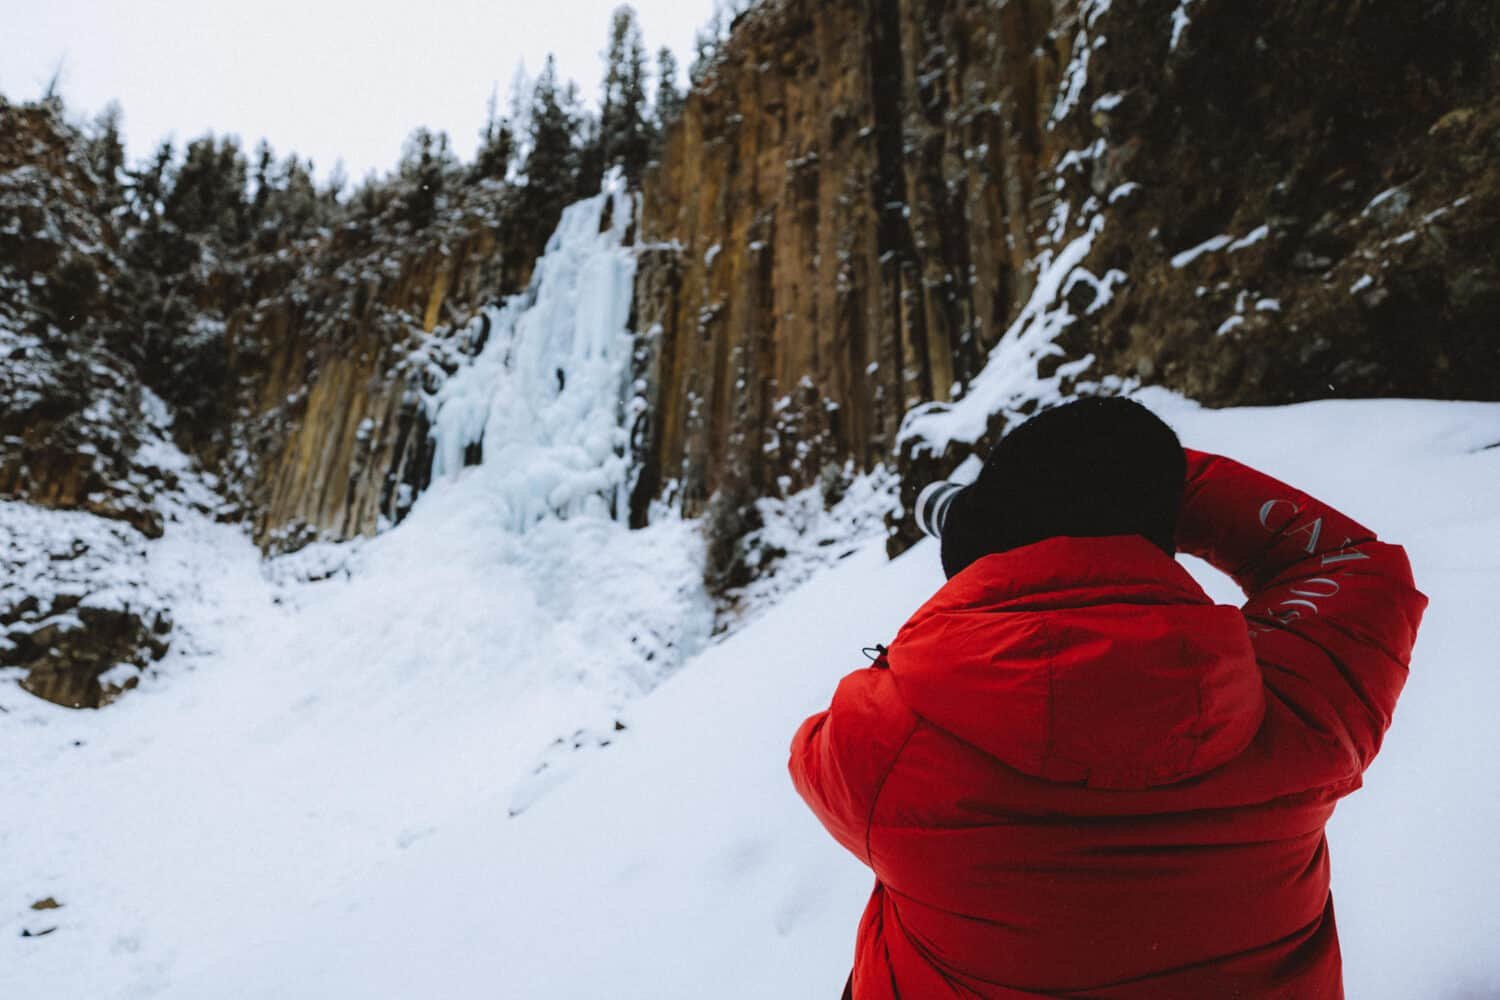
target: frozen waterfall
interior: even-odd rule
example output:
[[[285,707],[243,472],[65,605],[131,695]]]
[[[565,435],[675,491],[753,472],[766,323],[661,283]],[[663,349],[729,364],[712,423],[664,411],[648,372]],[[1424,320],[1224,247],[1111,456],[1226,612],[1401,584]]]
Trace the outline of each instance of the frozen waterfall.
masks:
[[[528,290],[484,311],[490,334],[475,362],[449,379],[430,400],[434,439],[433,482],[460,474],[476,446],[481,456],[478,468],[465,474],[486,477],[488,491],[500,501],[502,525],[520,533],[544,518],[586,514],[624,518],[630,443],[622,416],[633,346],[628,327],[636,259],[624,242],[636,214],[638,195],[629,192],[617,167],[606,176],[600,194],[567,206],[536,267]]]

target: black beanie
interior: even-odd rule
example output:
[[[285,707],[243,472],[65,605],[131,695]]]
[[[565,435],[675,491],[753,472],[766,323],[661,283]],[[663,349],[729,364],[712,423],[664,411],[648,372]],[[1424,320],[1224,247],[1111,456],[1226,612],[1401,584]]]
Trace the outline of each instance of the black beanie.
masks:
[[[1007,434],[991,451],[976,481],[957,495],[949,511],[940,543],[944,571],[950,578],[982,556],[1021,547],[1053,536],[1143,535],[1169,555],[1175,554],[1175,532],[1185,478],[1185,456],[1174,431],[1144,406],[1122,397],[1080,399],[1039,413]]]

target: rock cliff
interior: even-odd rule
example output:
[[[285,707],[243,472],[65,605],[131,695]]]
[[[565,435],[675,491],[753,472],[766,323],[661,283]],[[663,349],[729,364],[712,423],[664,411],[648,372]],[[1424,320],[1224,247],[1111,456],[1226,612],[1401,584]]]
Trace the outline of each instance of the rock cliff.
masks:
[[[829,462],[890,462],[904,415],[918,402],[962,399],[1002,336],[1021,336],[1040,273],[1078,233],[1098,227],[1074,269],[1057,275],[1064,313],[1050,347],[1022,360],[1066,391],[1076,377],[1163,383],[1212,405],[1288,402],[1330,396],[1409,395],[1495,399],[1500,390],[1500,180],[1500,13],[1488,2],[1388,5],[1348,2],[1238,4],[1217,0],[939,0],[778,0],[743,17],[644,181],[644,251],[636,307],[654,404],[642,426],[642,496],[671,493],[692,511],[717,492],[738,498],[804,486]],[[991,404],[986,434],[932,443],[903,436],[899,459],[909,489],[950,469],[1037,402],[1019,397]]]
[[[883,2],[765,3],[739,22],[717,64],[693,93],[644,187],[645,254],[637,286],[638,327],[648,337],[648,371],[660,400],[645,431],[645,489],[660,490],[673,481],[690,511],[723,487],[749,495],[803,488],[828,464],[851,456],[864,468],[886,460],[905,411],[921,401],[950,399],[978,369],[1031,290],[1040,165],[1058,143],[1043,126],[1060,65],[1047,3],[928,5]]]
[[[303,262],[257,277],[257,297],[230,310],[226,325],[229,379],[239,416],[227,429],[220,460],[238,487],[237,497],[263,548],[286,549],[314,537],[343,539],[371,533],[400,519],[427,481],[431,462],[427,417],[419,397],[455,370],[483,332],[477,310],[502,292],[497,272],[501,261],[492,221],[478,215],[452,222],[448,231],[399,249],[360,233],[337,233],[333,246],[312,248]]]

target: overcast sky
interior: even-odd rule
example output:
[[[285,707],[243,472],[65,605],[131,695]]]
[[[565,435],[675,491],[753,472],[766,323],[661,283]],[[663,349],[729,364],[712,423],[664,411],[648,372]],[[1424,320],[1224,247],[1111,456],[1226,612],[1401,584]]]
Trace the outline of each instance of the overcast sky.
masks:
[[[321,177],[341,158],[351,179],[394,168],[405,136],[419,124],[447,131],[461,155],[471,156],[492,89],[498,85],[504,102],[519,62],[537,74],[548,51],[556,53],[562,76],[576,78],[591,104],[599,88],[610,15],[620,0],[257,0],[17,0],[6,5],[0,37],[0,93],[13,100],[35,99],[63,59],[63,95],[73,110],[94,114],[112,98],[121,101],[132,159],[143,157],[168,133],[182,141],[208,132],[237,134],[248,150],[264,135],[282,156],[291,151],[313,158]],[[694,32],[710,18],[715,0],[634,0],[649,53],[664,43],[677,51],[684,85]]]

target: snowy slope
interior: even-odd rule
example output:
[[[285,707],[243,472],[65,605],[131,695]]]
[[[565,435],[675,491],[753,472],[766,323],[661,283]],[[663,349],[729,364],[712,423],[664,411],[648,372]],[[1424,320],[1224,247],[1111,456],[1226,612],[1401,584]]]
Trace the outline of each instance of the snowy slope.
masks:
[[[0,539],[17,551],[28,593],[47,586],[53,550],[87,540],[94,587],[113,583],[169,604],[176,623],[172,650],[127,698],[104,713],[74,713],[37,701],[14,686],[19,670],[0,674],[0,860],[0,996],[100,997],[158,988],[180,957],[200,951],[206,931],[232,939],[273,927],[288,903],[331,896],[480,798],[498,794],[509,812],[522,813],[597,752],[629,733],[629,706],[708,640],[714,613],[702,585],[703,545],[696,526],[664,513],[646,530],[631,533],[618,518],[629,465],[622,419],[633,342],[626,328],[635,256],[625,244],[635,202],[616,173],[598,196],[569,205],[527,292],[488,312],[482,353],[433,397],[438,479],[399,527],[365,543],[315,546],[266,564],[241,531],[212,521],[206,486],[176,449],[161,440],[158,465],[179,472],[185,496],[165,499],[165,538],[126,550],[97,517],[0,500]],[[50,896],[62,909],[29,909]]]
[[[646,1000],[838,996],[869,875],[822,833],[785,778],[786,744],[801,718],[825,704],[839,676],[864,664],[858,648],[887,638],[942,579],[930,544],[888,563],[875,543],[816,578],[726,641],[706,648],[650,694],[629,702],[628,729],[613,730],[614,686],[578,678],[611,676],[588,627],[613,628],[592,591],[683,578],[692,564],[693,525],[675,523],[632,534],[605,520],[552,523],[547,545],[486,534],[459,500],[347,556],[354,572],[312,585],[266,575],[241,535],[202,519],[173,525],[159,559],[179,576],[195,572],[201,600],[183,612],[204,648],[103,713],[68,713],[0,685],[0,960],[0,996],[11,998],[640,998]],[[1500,732],[1489,724],[1500,698],[1500,446],[1500,405],[1406,401],[1338,401],[1268,409],[1205,411],[1157,391],[1141,397],[1176,425],[1188,443],[1245,459],[1339,506],[1410,549],[1419,585],[1432,599],[1397,722],[1362,791],[1342,805],[1332,828],[1335,891],[1351,1000],[1500,996],[1500,850]],[[610,747],[560,755],[577,773],[514,817],[518,781],[558,729],[591,712]],[[549,586],[576,597],[570,621],[546,613]],[[1195,570],[1220,600],[1233,600],[1233,585],[1197,563]],[[554,552],[566,553],[543,585],[533,576]],[[48,894],[65,906],[38,914],[25,907]]]

